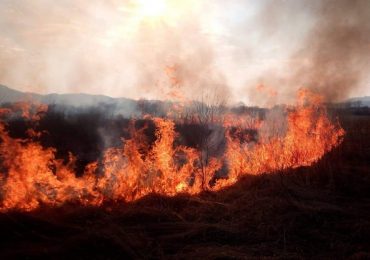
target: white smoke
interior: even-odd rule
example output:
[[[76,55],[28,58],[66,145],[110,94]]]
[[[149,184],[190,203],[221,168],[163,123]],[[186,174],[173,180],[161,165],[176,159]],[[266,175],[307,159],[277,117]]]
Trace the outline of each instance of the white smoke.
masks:
[[[94,1],[72,0],[19,0],[15,1],[5,0],[0,2],[0,83],[24,91],[44,93],[56,92],[61,93],[79,92],[136,98],[169,99],[174,92],[177,98],[196,99],[204,92],[211,92],[216,88],[224,96],[230,97],[232,102],[261,103],[266,98],[264,94],[260,97],[253,95],[256,85],[263,83],[277,90],[278,96],[273,99],[269,99],[267,103],[277,103],[285,101],[286,95],[285,91],[278,91],[291,75],[291,66],[301,66],[303,61],[295,55],[305,44],[309,33],[322,18],[317,1],[313,4],[307,4],[311,1],[289,1],[193,0],[164,0],[167,4],[166,15],[155,17],[146,17],[140,10],[140,4],[156,1],[122,0]],[[351,95],[370,94],[370,90],[366,84],[367,89],[360,89]],[[364,80],[360,79],[356,84],[360,86]],[[347,14],[344,9],[338,13]]]

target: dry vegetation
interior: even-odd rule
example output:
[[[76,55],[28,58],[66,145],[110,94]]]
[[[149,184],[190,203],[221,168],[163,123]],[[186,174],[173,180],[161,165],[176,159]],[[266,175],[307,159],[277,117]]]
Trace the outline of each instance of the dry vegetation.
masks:
[[[83,259],[162,258],[254,258],[266,257],[271,258],[348,258],[370,258],[370,128],[370,116],[365,114],[360,115],[344,110],[337,111],[341,124],[346,131],[346,136],[342,144],[326,155],[315,165],[267,175],[247,176],[231,187],[216,193],[205,193],[193,197],[182,195],[170,198],[155,195],[151,195],[132,203],[116,205],[107,203],[103,208],[83,207],[69,204],[60,208],[40,209],[31,213],[8,212],[0,214],[0,228],[2,233],[0,247],[0,259],[19,258],[30,259],[44,257],[50,259],[64,259],[68,257]]]

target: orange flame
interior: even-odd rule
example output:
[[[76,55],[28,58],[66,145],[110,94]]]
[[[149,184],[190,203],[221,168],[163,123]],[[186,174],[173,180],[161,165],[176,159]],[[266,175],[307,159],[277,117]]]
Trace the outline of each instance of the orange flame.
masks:
[[[180,193],[197,194],[204,190],[215,191],[234,183],[244,174],[258,174],[278,171],[284,169],[310,165],[316,162],[326,153],[341,143],[344,130],[330,121],[325,108],[320,97],[302,89],[298,95],[297,105],[286,108],[287,118],[287,129],[285,135],[264,136],[258,131],[268,125],[264,120],[228,115],[223,117],[223,128],[225,129],[226,149],[224,155],[211,157],[204,160],[202,152],[196,149],[175,144],[178,137],[173,120],[161,118],[152,118],[156,127],[154,144],[149,145],[142,129],[136,129],[133,121],[130,126],[131,138],[122,141],[122,148],[110,148],[105,151],[102,162],[102,169],[98,169],[98,162],[88,163],[82,177],[75,177],[75,158],[71,153],[67,163],[55,158],[56,150],[52,148],[45,148],[32,139],[40,134],[33,130],[29,131],[30,139],[16,139],[9,136],[5,121],[0,123],[0,155],[4,172],[0,175],[0,207],[1,211],[16,210],[28,211],[41,207],[42,205],[57,206],[67,202],[75,202],[85,205],[100,205],[106,200],[121,201],[133,201],[151,193],[157,193],[170,196]],[[43,105],[36,108],[30,105],[16,104],[15,111],[21,110],[24,117],[36,122],[47,108]],[[246,128],[256,130],[259,134],[257,141],[242,132]],[[11,110],[1,109],[0,116],[5,117],[11,114]],[[218,176],[221,169],[226,169],[227,176]]]

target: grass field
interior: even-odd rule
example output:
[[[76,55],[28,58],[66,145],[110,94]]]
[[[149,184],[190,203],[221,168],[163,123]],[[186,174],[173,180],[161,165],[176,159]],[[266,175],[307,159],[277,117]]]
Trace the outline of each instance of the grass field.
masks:
[[[369,114],[357,114],[343,110],[338,112],[340,122],[346,133],[343,143],[325,156],[317,163],[312,166],[257,176],[247,176],[231,187],[216,193],[204,193],[193,197],[182,195],[170,198],[155,195],[151,195],[132,203],[105,205],[99,208],[65,205],[60,208],[41,209],[30,213],[9,212],[0,214],[0,228],[1,232],[0,259],[18,258],[23,259],[43,258],[55,259],[77,258],[81,259],[166,258],[194,259],[199,258],[209,259],[218,258],[315,258],[334,259],[343,258],[366,259],[370,258],[370,118]]]

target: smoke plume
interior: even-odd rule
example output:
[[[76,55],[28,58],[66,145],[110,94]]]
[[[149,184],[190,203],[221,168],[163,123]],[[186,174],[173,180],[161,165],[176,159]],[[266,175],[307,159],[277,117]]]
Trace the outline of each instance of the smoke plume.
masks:
[[[306,18],[311,24],[307,34],[303,37],[303,41],[292,54],[289,60],[285,65],[282,74],[278,68],[261,76],[259,83],[261,87],[251,90],[252,97],[259,98],[272,102],[276,100],[275,96],[271,96],[271,88],[282,97],[290,97],[295,93],[294,89],[305,87],[323,95],[327,101],[337,101],[342,100],[363,87],[364,79],[369,71],[370,59],[370,2],[366,0],[333,0],[317,1],[272,1],[261,12],[262,22],[265,34],[273,34],[275,30],[279,30],[279,23],[285,22],[290,23],[293,31],[297,20],[296,14],[302,14],[306,14]],[[258,92],[258,88],[263,90],[262,94]],[[287,33],[286,37],[291,36]]]
[[[370,49],[370,2],[366,0],[301,0],[265,0],[261,1],[223,0],[121,0],[96,1],[68,0],[60,1],[40,0],[30,1],[0,1],[0,83],[24,91],[44,93],[56,92],[60,93],[81,92],[119,97],[181,100],[200,99],[211,94],[235,102],[241,101],[263,105],[270,105],[290,101],[299,87],[306,87],[321,93],[330,101],[335,101],[351,95],[370,94],[365,81],[369,71]],[[159,6],[146,6],[157,2]],[[164,10],[161,4],[166,3]]]

